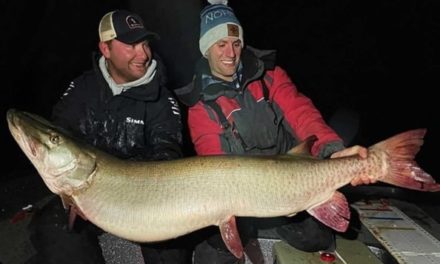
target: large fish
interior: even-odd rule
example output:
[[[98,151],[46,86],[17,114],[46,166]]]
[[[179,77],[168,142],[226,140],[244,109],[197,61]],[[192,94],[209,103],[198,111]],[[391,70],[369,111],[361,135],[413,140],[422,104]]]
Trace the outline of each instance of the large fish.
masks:
[[[413,159],[423,143],[424,129],[410,130],[369,147],[369,157],[364,159],[355,156],[325,160],[314,159],[303,155],[257,156],[199,156],[170,161],[144,162],[121,160],[75,140],[46,120],[36,115],[11,109],[6,113],[10,131],[20,147],[33,164],[50,190],[61,197],[64,203],[73,207],[84,217],[107,232],[132,241],[145,242],[161,241],[177,237],[211,225],[218,225],[224,241],[230,251],[240,259],[244,254],[235,223],[235,216],[262,217],[290,216],[305,210],[325,224],[338,231],[345,231],[349,223],[350,213],[347,200],[337,189],[347,184],[356,176],[367,175],[373,179],[402,187],[423,191],[439,191],[440,187],[429,174],[423,171]]]

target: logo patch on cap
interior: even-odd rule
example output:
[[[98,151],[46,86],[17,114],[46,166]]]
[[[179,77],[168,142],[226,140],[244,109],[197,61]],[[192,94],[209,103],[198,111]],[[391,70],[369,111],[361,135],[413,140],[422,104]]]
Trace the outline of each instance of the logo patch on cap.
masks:
[[[233,24],[227,24],[228,36],[235,37],[239,37],[239,29],[237,25]]]
[[[131,29],[140,28],[144,28],[143,24],[135,17],[130,15],[126,17],[126,21],[129,28]]]

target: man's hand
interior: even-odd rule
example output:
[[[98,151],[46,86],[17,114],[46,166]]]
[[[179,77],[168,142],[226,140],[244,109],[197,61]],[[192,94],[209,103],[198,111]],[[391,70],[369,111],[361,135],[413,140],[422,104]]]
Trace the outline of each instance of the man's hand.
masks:
[[[364,159],[368,156],[368,149],[362,146],[356,145],[351,147],[350,147],[334,153],[329,157],[332,158],[338,158],[350,156],[357,155]],[[374,183],[377,181],[369,178],[368,175],[363,175],[361,176],[356,177],[351,181],[351,185],[354,186],[365,184],[369,184]]]

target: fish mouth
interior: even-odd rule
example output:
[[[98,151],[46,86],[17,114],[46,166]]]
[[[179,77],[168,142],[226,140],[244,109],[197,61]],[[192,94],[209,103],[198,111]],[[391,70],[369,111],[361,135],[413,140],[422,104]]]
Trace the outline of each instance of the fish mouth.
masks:
[[[13,129],[16,130],[17,128],[16,123],[14,118],[17,114],[17,111],[14,109],[9,109],[7,112],[7,118],[8,126]]]
[[[17,116],[19,113],[18,111],[14,109],[11,109],[7,111],[7,121],[10,132],[13,137],[21,147],[23,143],[27,141],[23,139],[23,137],[24,133],[21,133],[21,130],[19,124],[19,117]]]
[[[23,132],[24,127],[20,124],[23,122],[20,122],[26,114],[15,109],[11,109],[7,111],[7,119],[8,125],[12,135],[17,142],[19,146],[25,150],[25,154],[31,154],[33,158],[37,156],[37,149],[34,140]]]

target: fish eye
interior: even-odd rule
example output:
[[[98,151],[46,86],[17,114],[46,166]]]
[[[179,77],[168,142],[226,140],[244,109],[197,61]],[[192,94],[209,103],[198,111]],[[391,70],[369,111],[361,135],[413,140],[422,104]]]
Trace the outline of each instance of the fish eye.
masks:
[[[52,144],[58,144],[60,139],[59,140],[59,136],[57,135],[51,135],[49,139]]]

